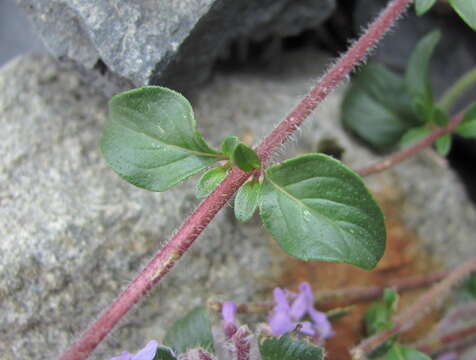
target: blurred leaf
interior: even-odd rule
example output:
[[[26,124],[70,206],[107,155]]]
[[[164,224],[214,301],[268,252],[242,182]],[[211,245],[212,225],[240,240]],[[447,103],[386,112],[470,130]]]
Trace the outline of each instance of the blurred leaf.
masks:
[[[235,146],[231,155],[231,159],[234,164],[244,171],[251,171],[255,169],[259,169],[261,166],[261,162],[258,156],[255,151],[244,143],[240,143]]]
[[[395,343],[385,356],[383,360],[432,360],[429,356],[414,349],[400,345]]]
[[[172,349],[164,346],[159,346],[157,350],[156,354],[153,360],[176,360],[176,358],[173,353]]]
[[[270,167],[267,171],[260,198],[260,214],[265,226],[282,249],[290,255],[303,260],[319,260],[349,263],[367,269],[374,268],[384,252],[386,235],[383,215],[379,207],[359,176],[339,161],[322,154],[310,154],[286,160],[281,164]]]
[[[445,127],[447,126],[449,122],[449,118],[448,113],[444,110],[437,106],[436,105],[433,109],[433,115],[432,117],[435,124],[440,127]]]
[[[437,0],[415,0],[415,10],[418,16],[422,16],[424,14],[433,7]]]
[[[261,184],[257,180],[253,180],[248,182],[241,186],[236,195],[234,202],[234,212],[237,219],[241,222],[246,222],[251,219],[255,212],[258,206],[258,202],[261,189]]]
[[[101,141],[101,148],[108,164],[114,171],[127,181],[136,186],[153,191],[164,191],[192,175],[205,169],[220,158],[219,153],[209,147],[205,142],[196,127],[193,112],[190,104],[186,98],[171,90],[156,86],[149,86],[125,92],[114,96],[109,103],[109,114]]]
[[[396,310],[398,295],[393,289],[385,289],[381,300],[372,304],[365,313],[365,323],[368,337],[374,335],[380,332],[391,328],[393,324],[391,319]],[[374,359],[381,357],[392,347],[398,336],[393,336],[381,345],[370,354],[369,353],[369,358]]]
[[[164,339],[164,344],[170,347],[178,354],[183,353],[190,349],[201,347],[210,352],[213,352],[213,340],[210,322],[207,311],[204,307],[197,307],[190,312],[183,318],[177,321],[167,332]]]
[[[402,137],[399,144],[400,148],[406,148],[420,141],[424,138],[429,135],[431,131],[429,129],[427,126],[420,126],[422,127],[413,128],[407,131]]]
[[[324,359],[324,353],[322,349],[306,341],[294,339],[289,335],[284,335],[278,338],[274,337],[270,337],[260,341],[260,351],[262,360],[320,360]]]
[[[199,199],[206,197],[223,181],[227,174],[227,170],[223,167],[216,167],[218,168],[211,169],[204,173],[199,180],[196,187],[196,197]]]
[[[221,150],[226,156],[231,157],[234,149],[240,142],[239,138],[235,136],[228,136],[228,137],[224,139],[221,145]]]
[[[465,114],[461,122],[456,129],[456,133],[466,138],[476,138],[476,103],[473,103],[468,109]]]
[[[405,78],[405,83],[409,94],[413,100],[415,111],[422,121],[428,122],[432,120],[433,110],[433,98],[431,86],[429,79],[429,63],[434,50],[440,40],[441,36],[440,32],[437,30],[428,34],[419,41],[412,53],[406,69]]]
[[[450,4],[453,8],[466,23],[471,28],[476,31],[476,1],[472,0],[449,0]]]
[[[437,153],[441,156],[443,157],[447,156],[450,151],[452,142],[452,138],[450,134],[447,134],[437,139],[435,144]]]
[[[343,105],[343,123],[361,138],[377,148],[387,147],[397,143],[404,132],[410,128],[418,125],[419,121],[411,110],[411,102],[404,85],[403,79],[380,64],[370,62],[358,75],[353,81],[350,89],[346,94]]]

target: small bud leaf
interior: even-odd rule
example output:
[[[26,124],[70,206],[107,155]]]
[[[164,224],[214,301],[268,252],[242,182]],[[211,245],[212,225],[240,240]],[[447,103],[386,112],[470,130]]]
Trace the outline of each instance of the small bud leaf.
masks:
[[[235,198],[234,205],[234,212],[237,219],[241,222],[246,222],[251,219],[256,210],[258,206],[259,197],[261,189],[261,185],[257,180],[253,180],[246,183],[239,189]]]
[[[218,167],[209,170],[202,175],[197,184],[196,189],[196,198],[201,199],[207,197],[223,180],[227,174],[227,170],[223,167]]]
[[[247,172],[255,169],[259,169],[261,166],[261,162],[258,156],[255,151],[244,143],[238,143],[233,150],[231,157],[232,162],[242,170]]]

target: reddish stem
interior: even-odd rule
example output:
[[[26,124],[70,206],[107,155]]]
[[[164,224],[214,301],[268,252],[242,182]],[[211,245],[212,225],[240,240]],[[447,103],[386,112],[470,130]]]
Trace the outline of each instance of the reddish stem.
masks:
[[[450,293],[450,289],[472,273],[476,271],[476,256],[451,272],[439,283],[430,290],[424,294],[414,303],[393,319],[393,327],[389,329],[376,334],[362,342],[357,347],[352,350],[353,359],[358,360],[365,359],[367,354],[374,350],[384,342],[393,336],[409,329],[426,313],[426,309],[436,300],[441,301]]]
[[[448,126],[444,128],[437,128],[425,138],[410,147],[405,149],[390,156],[386,159],[364,168],[355,171],[360,175],[364,176],[383,171],[401,162],[414,155],[419,151],[433,144],[441,136],[452,133],[453,131],[463,118],[464,114],[460,113],[452,118],[448,124]]]
[[[338,301],[344,303],[344,305],[374,300],[380,298],[385,288],[393,288],[399,293],[427,287],[441,280],[449,274],[445,271],[441,271],[433,274],[418,276],[402,279],[398,279],[390,281],[386,284],[379,286],[359,287],[330,290],[322,290],[315,293],[316,305],[328,304]],[[237,313],[253,313],[267,311],[271,309],[274,305],[273,303],[250,303],[248,304],[239,304],[237,307]],[[217,301],[209,301],[208,305],[210,309],[217,311],[221,311],[222,303]]]
[[[119,296],[82,335],[74,344],[63,353],[59,360],[81,360],[87,358],[90,354],[126,313],[170,270],[218,212],[231,198],[238,188],[244,183],[251,173],[246,173],[234,167],[228,176],[212,194],[206,199],[201,204],[179,229],[178,231],[149,263],[145,268]],[[370,26],[367,31],[329,71],[316,85],[296,108],[286,117],[256,149],[265,168],[273,151],[284,142],[302,123],[317,106],[344,77],[348,75],[355,66],[359,64],[407,7],[411,0],[393,0],[380,15]]]
[[[476,335],[476,324],[473,324],[463,328],[461,328],[443,335],[426,344],[418,346],[417,349],[422,352],[432,355],[439,353],[445,350],[446,348],[454,346],[456,347],[460,344],[465,343],[469,339],[473,339]]]

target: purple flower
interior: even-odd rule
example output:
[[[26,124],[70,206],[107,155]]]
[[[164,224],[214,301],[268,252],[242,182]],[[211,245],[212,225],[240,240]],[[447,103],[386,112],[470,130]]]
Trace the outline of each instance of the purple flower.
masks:
[[[116,357],[108,359],[111,360],[153,360],[156,354],[158,348],[158,344],[156,341],[152,340],[148,342],[146,346],[134,355],[127,352],[124,352],[120,355]]]
[[[441,355],[436,359],[439,360],[458,360],[459,358],[458,354],[455,352],[450,352]]]
[[[306,282],[299,285],[299,294],[290,294],[290,297],[281,288],[274,288],[273,295],[275,301],[275,305],[269,319],[269,325],[274,336],[280,336],[294,330],[300,324],[299,330],[302,334],[313,337],[319,342],[323,342],[326,339],[334,335],[331,324],[324,313],[317,311],[314,307],[314,296],[310,284]],[[310,321],[302,321],[306,316],[310,318]],[[294,298],[290,305],[288,301],[289,297]]]
[[[237,305],[233,302],[224,302],[222,306],[222,311],[221,311],[223,319],[223,328],[227,339],[232,337],[237,330],[237,326],[235,322],[235,316],[237,309]]]

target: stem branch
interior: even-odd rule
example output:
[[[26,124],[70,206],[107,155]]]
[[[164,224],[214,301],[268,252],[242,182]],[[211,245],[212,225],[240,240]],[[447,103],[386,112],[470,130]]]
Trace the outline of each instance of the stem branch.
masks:
[[[372,165],[356,170],[359,175],[365,176],[383,171],[411,157],[421,150],[431,145],[440,137],[446,134],[452,133],[463,118],[464,114],[461,113],[454,116],[449,122],[447,127],[443,128],[437,128],[425,138],[413,145],[401,151],[394,153],[387,158]]]
[[[386,288],[392,288],[401,293],[430,286],[439,281],[449,274],[445,270],[437,273],[393,280],[384,285],[380,286],[359,287],[330,290],[323,290],[315,292],[316,305],[330,304],[334,302],[343,302],[341,306],[374,300],[380,298]],[[267,301],[266,303],[253,303],[237,304],[237,313],[256,313],[270,310],[275,304]],[[215,311],[221,311],[222,303],[218,301],[209,301],[208,307]]]
[[[199,205],[192,215],[188,218],[178,231],[119,296],[81,336],[78,340],[61,355],[60,360],[82,360],[87,358],[90,354],[129,310],[157,283],[165,276],[205,228],[222,207],[230,200],[233,195],[252,173],[246,173],[233,166],[230,173],[215,191]],[[265,168],[273,151],[288,139],[309,115],[335,87],[356,66],[360,63],[408,6],[411,0],[392,0],[385,9],[355,44],[337,62],[311,90],[308,94],[256,149]]]
[[[414,303],[393,319],[393,327],[377,334],[363,341],[351,351],[354,360],[360,360],[365,359],[367,354],[374,350],[389,338],[410,328],[425,314],[428,307],[435,300],[442,301],[450,292],[451,288],[463,280],[473,272],[476,271],[476,257],[466,262],[454,270],[438,284],[424,294]]]
[[[439,103],[441,107],[448,111],[450,110],[453,104],[457,101],[459,97],[463,94],[469,89],[476,84],[476,67],[466,73],[451,86],[445,93],[441,99]]]

